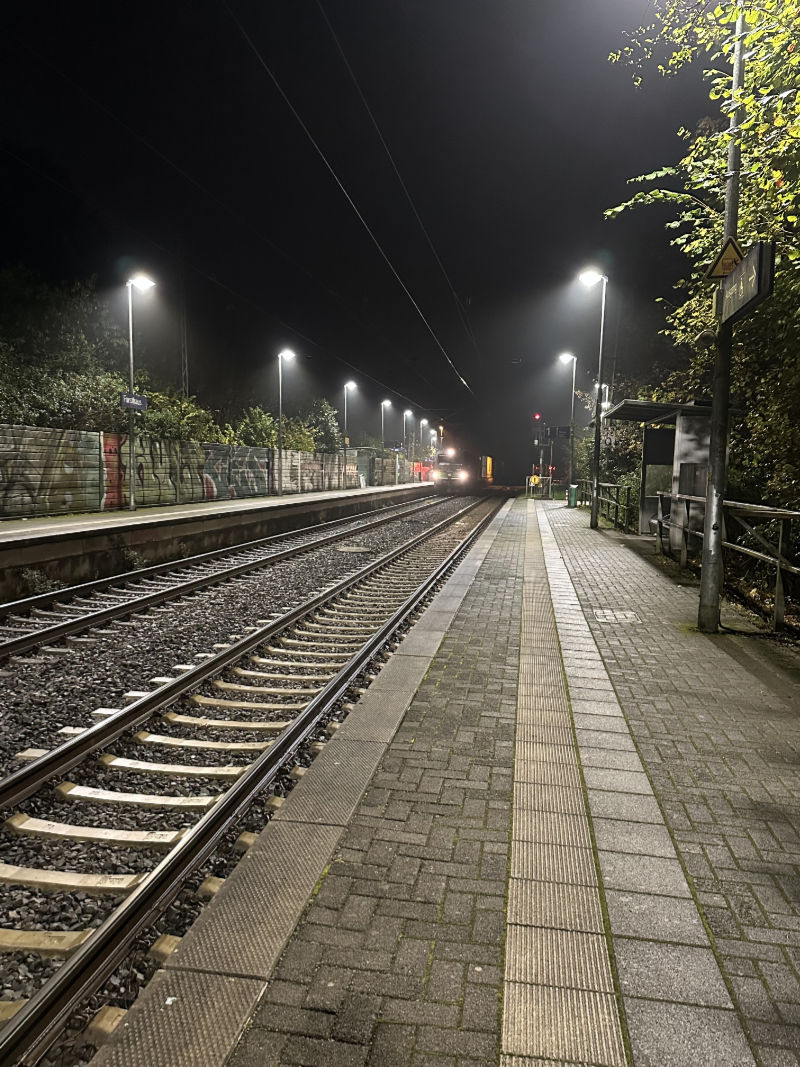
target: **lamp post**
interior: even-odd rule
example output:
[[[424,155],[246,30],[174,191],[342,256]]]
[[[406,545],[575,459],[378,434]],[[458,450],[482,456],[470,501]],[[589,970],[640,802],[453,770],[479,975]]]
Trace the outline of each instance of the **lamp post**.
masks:
[[[385,444],[385,440],[384,418],[386,409],[392,406],[390,400],[384,399],[381,403],[380,407],[381,423],[381,485],[385,484],[385,462],[384,458]]]
[[[403,411],[403,447],[408,455],[408,445],[406,433],[406,422],[407,418],[413,418],[413,413],[409,408]],[[413,421],[412,426],[413,428]]]
[[[347,488],[346,479],[347,450],[349,442],[347,434],[347,396],[349,391],[357,388],[355,381],[349,381],[344,384],[343,391],[344,406],[343,409],[343,457],[342,486],[343,490]]]
[[[573,353],[565,352],[558,357],[562,364],[572,363],[572,383],[571,396],[570,429],[569,467],[568,482],[571,486],[573,480],[574,454],[574,420],[575,386],[577,358]]]
[[[603,349],[606,297],[608,278],[596,270],[589,269],[582,272],[579,276],[579,280],[590,289],[599,282],[602,282],[601,299],[601,314],[598,365],[597,392],[595,407],[594,445],[593,454],[591,511],[590,520],[590,528],[598,528],[601,431],[603,364]]]
[[[727,484],[727,457],[729,438],[730,367],[732,354],[733,322],[729,320],[718,326],[712,394],[708,479],[706,495],[698,617],[698,630],[703,633],[718,633],[723,580],[723,557],[724,500]],[[745,84],[745,37],[747,30],[746,12],[740,9],[736,25],[731,99],[737,102],[730,112],[727,169],[724,208],[724,239],[737,236],[738,226],[741,160],[741,129],[745,116],[744,105],[738,97]]]
[[[357,388],[355,381],[349,381],[344,384],[343,391],[344,406],[343,411],[343,434],[345,445],[346,447],[348,443],[347,438],[347,400],[348,392]]]
[[[129,342],[129,384],[130,394],[134,395],[134,353],[133,330],[133,302],[132,293],[134,287],[143,292],[147,291],[155,285],[154,281],[145,275],[137,274],[126,282],[128,294]],[[129,452],[129,507],[131,511],[135,510],[135,469],[134,422],[134,409],[129,407],[129,430],[128,434]]]
[[[283,349],[278,355],[279,414],[278,435],[278,482],[277,495],[282,495],[283,471],[283,442],[282,419],[282,368],[284,360],[289,361],[295,359],[295,353],[289,349]]]

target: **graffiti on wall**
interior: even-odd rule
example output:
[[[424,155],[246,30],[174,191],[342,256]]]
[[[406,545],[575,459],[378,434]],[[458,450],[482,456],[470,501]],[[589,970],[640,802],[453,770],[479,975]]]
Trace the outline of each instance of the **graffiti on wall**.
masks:
[[[128,508],[131,461],[127,433],[97,433],[0,425],[0,517],[121,509]],[[134,492],[137,507],[266,496],[273,490],[274,451],[257,447],[170,441],[137,434],[134,438],[133,460]],[[342,453],[324,455],[286,450],[283,465],[283,492],[291,493],[340,488],[344,477]],[[359,485],[360,459],[356,450],[349,450],[346,481],[348,485]]]
[[[97,510],[101,494],[101,468],[98,455],[99,435],[95,433],[42,428],[1,425],[0,430],[0,515],[8,516],[90,511]]]

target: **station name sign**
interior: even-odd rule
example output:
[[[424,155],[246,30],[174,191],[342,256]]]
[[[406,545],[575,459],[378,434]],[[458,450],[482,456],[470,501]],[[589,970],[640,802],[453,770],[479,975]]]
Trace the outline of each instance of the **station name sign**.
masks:
[[[760,241],[754,244],[743,259],[721,280],[719,289],[716,295],[716,313],[721,323],[734,322],[750,313],[755,307],[772,294],[774,279],[775,243]]]
[[[147,410],[147,399],[145,396],[133,393],[120,393],[121,407],[138,411],[143,412]]]

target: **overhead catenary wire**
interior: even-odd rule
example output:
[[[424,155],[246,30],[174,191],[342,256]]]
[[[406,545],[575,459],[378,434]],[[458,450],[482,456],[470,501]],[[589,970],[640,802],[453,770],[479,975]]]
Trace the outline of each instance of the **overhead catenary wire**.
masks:
[[[400,172],[393,155],[349,61],[337,34],[326,12],[321,0],[317,0],[317,6],[330,33],[339,54],[387,157],[405,197],[438,266],[452,295],[461,322],[479,359],[481,358],[476,339],[463,304],[456,291],[434,243],[421,217],[409,190]]]
[[[301,116],[291,101],[244,26],[226,0],[221,0],[242,37],[271,81],[343,195],[394,277],[411,303],[438,348],[460,382],[471,395],[475,396],[473,390],[461,374],[442,344],[433,328],[361,212],[332,165]]]

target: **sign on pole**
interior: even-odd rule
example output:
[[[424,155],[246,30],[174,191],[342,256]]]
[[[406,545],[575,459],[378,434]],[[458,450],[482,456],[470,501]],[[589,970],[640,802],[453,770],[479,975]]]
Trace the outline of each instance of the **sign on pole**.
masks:
[[[721,323],[734,322],[750,313],[758,304],[771,295],[773,289],[774,275],[775,243],[759,241],[754,244],[745,257],[721,282],[716,300],[716,312]]]
[[[728,237],[724,244],[722,249],[708,270],[705,276],[707,280],[719,280],[731,273],[740,262],[745,258],[745,254],[734,237]]]
[[[122,393],[120,396],[122,407],[136,411],[143,412],[147,410],[147,399],[145,396],[136,394]]]

